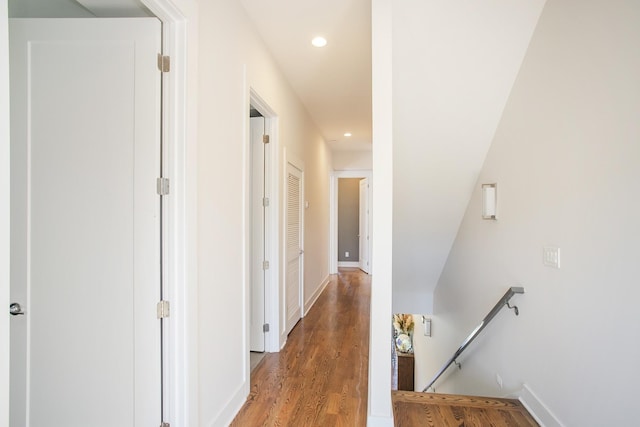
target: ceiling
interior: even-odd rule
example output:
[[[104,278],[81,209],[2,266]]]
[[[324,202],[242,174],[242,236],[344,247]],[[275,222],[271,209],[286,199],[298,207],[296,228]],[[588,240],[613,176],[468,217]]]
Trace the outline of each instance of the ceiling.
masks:
[[[309,113],[332,150],[371,150],[372,133],[371,106],[371,9],[370,0],[326,0],[322,1],[300,0],[240,0],[246,11],[269,50]],[[13,17],[86,17],[151,16],[139,0],[9,0],[9,14]],[[329,41],[325,48],[316,48],[311,45],[312,38],[320,34]],[[343,136],[348,131],[352,136]]]
[[[371,9],[370,0],[326,0],[322,1],[300,0],[240,0],[243,6],[276,61],[320,130],[332,150],[370,150],[372,138],[371,101]],[[325,37],[329,43],[323,48],[317,48],[311,45],[312,38],[319,35]],[[344,137],[345,132],[350,132],[352,137]]]

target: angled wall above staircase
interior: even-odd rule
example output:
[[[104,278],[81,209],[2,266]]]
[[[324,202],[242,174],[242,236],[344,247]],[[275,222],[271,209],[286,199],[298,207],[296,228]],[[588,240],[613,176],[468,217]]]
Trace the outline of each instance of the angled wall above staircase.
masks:
[[[640,5],[637,1],[567,0],[548,0],[544,9],[508,101],[461,226],[434,295],[433,336],[427,349],[434,373],[507,286],[522,285],[527,294],[517,300],[521,315],[515,318],[504,310],[466,352],[461,371],[451,369],[447,378],[436,386],[437,392],[503,396],[519,392],[525,383],[565,426],[620,426],[637,424],[637,386],[640,381],[640,370],[631,362],[640,359],[640,329],[635,302],[640,300],[638,249],[640,238],[640,199],[637,192],[640,181]],[[478,216],[481,209],[480,182],[498,182],[500,191],[499,221],[484,221]],[[544,246],[560,247],[559,269],[543,265]]]
[[[518,2],[506,0],[477,2],[407,0],[393,3],[393,217],[393,312],[431,313],[432,295],[457,232],[471,194],[545,0]]]

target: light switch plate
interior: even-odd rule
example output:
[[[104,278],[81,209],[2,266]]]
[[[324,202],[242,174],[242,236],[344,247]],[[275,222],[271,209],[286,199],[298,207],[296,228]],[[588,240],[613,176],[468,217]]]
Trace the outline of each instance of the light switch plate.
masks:
[[[424,332],[424,336],[429,337],[431,337],[431,319],[423,316]]]
[[[543,265],[554,268],[560,268],[560,248],[553,246],[543,246]]]

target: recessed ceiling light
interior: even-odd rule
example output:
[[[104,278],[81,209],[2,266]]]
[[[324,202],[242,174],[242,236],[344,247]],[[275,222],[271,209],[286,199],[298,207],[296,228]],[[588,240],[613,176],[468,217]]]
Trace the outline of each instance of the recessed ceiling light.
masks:
[[[312,45],[316,47],[322,47],[326,46],[327,42],[327,40],[323,37],[322,37],[319,36],[312,39]]]
[[[345,138],[346,137],[349,137],[353,135],[349,132],[348,132],[344,133]]]

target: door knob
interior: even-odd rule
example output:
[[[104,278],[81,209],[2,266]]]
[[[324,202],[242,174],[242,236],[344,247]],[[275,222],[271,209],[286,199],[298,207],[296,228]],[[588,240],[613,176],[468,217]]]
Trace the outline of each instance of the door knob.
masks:
[[[19,303],[15,303],[15,302],[10,304],[10,308],[9,313],[14,316],[19,315],[23,315],[25,314],[21,307]]]

